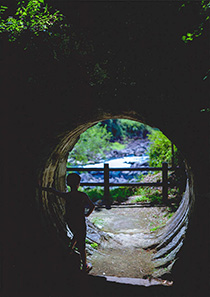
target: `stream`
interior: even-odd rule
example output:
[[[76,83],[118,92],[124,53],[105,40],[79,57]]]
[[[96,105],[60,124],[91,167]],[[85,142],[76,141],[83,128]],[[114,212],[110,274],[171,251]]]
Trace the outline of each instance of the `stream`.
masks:
[[[104,167],[104,164],[109,164],[109,167],[112,168],[129,168],[133,165],[137,163],[138,163],[138,166],[144,166],[148,163],[149,159],[148,155],[144,154],[146,155],[138,156],[133,155],[118,158],[114,158],[108,159],[98,163],[81,166],[84,168],[92,168],[97,167],[95,168],[100,168]]]
[[[76,167],[87,168],[103,168],[105,164],[109,164],[109,168],[128,168],[145,167],[149,167],[149,161],[148,150],[149,144],[148,140],[136,139],[127,145],[126,149],[120,150],[114,150],[109,153],[106,158],[97,162],[89,164],[83,165],[79,165]],[[110,183],[119,182],[117,183],[135,182],[139,180],[141,175],[145,175],[149,172],[145,171],[141,172],[135,171],[110,171],[109,173]],[[77,172],[81,177],[81,182],[103,182],[104,177],[103,174],[103,170],[101,171]]]

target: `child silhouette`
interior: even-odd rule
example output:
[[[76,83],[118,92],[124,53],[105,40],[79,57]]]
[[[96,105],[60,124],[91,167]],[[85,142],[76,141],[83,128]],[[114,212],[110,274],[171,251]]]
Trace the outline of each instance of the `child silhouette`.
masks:
[[[72,173],[67,176],[67,185],[69,185],[72,191],[68,192],[61,192],[53,188],[42,188],[42,190],[45,190],[63,198],[66,200],[65,213],[65,219],[67,223],[69,228],[73,234],[73,238],[71,242],[71,251],[76,244],[79,251],[82,263],[82,272],[88,272],[92,269],[91,265],[86,263],[85,239],[86,237],[86,226],[85,217],[87,217],[91,214],[95,207],[93,203],[89,198],[87,194],[78,190],[80,183],[81,178],[77,173]],[[87,212],[84,211],[87,209]]]

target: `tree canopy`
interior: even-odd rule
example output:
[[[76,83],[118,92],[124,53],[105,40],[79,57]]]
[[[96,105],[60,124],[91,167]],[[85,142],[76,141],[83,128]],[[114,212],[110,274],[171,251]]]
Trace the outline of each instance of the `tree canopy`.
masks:
[[[0,32],[4,32],[8,33],[9,41],[14,41],[21,37],[21,35],[27,32],[32,39],[33,34],[34,35],[38,36],[41,32],[45,32],[49,35],[53,34],[52,33],[52,28],[56,23],[60,23],[64,20],[64,16],[59,10],[53,9],[46,4],[44,0],[37,0],[23,1],[17,1],[17,6],[12,17],[11,15],[7,16],[7,13],[8,7],[4,5],[0,5],[0,14],[3,15],[5,14],[6,16],[5,18],[1,17],[0,22]]]
[[[205,30],[209,30],[210,12],[210,2],[209,0],[195,1],[182,0],[182,5],[180,6],[180,10],[187,9],[191,5],[197,5],[199,10],[200,18],[200,23],[194,24],[194,28],[193,29],[192,27],[190,32],[186,32],[182,37],[182,41],[186,44],[187,44],[202,36],[202,35]],[[206,72],[203,78],[204,81],[208,78],[210,77],[210,65],[208,61]],[[203,112],[210,112],[210,104],[209,106],[201,109],[200,111]]]
[[[203,0],[201,1],[196,1],[196,3],[199,7],[201,19],[200,24],[195,24],[195,28],[190,32],[188,32],[184,35],[182,37],[183,42],[186,43],[193,41],[196,38],[200,37],[207,26],[207,23],[209,23],[210,17],[210,1],[208,0]],[[194,1],[182,0],[182,5],[180,6],[180,10],[183,9],[187,9],[187,7],[193,3],[195,3]]]
[[[104,157],[106,157],[105,156],[104,152],[109,150],[110,149],[109,142],[111,137],[111,133],[106,131],[106,127],[104,127],[99,124],[96,125],[88,129],[83,133],[81,134],[80,138],[71,152],[69,156],[70,156],[72,160],[71,164],[76,163],[78,161],[83,164],[87,163],[89,161],[97,161]]]
[[[136,89],[141,87],[149,79],[156,89],[160,87],[159,68],[170,68],[169,62],[173,60],[175,55],[182,55],[182,49],[180,45],[182,41],[186,47],[195,39],[203,36],[208,29],[210,9],[210,1],[205,0],[199,1],[188,1],[184,0],[179,2],[179,11],[174,3],[139,3],[120,3],[120,13],[116,13],[119,8],[118,3],[104,3],[100,6],[95,3],[88,3],[90,16],[84,17],[80,9],[73,5],[68,17],[55,6],[61,7],[58,2],[51,1],[54,7],[49,5],[47,0],[33,0],[17,1],[15,5],[10,7],[5,0],[5,4],[0,5],[0,32],[23,51],[22,56],[26,51],[31,60],[37,61],[41,64],[47,61],[59,64],[64,68],[59,78],[54,78],[62,85],[60,89],[64,90],[66,86],[70,87],[75,84],[85,84],[96,89],[99,97],[112,95],[118,99],[127,92],[131,96],[136,96]],[[181,28],[181,35],[176,36],[180,29],[173,25],[173,21],[183,15],[192,6],[197,18],[193,23],[191,15],[192,29],[189,24],[187,30]],[[30,82],[37,82],[45,84],[39,68],[35,74],[31,69]],[[209,111],[209,105],[198,102],[199,110],[203,111]],[[203,81],[209,79],[210,70],[207,65],[203,75]],[[160,51],[164,55],[168,55],[168,59],[162,60],[157,58]],[[167,11],[173,14],[174,20],[168,21]],[[52,71],[49,75],[50,79],[57,74]],[[161,23],[160,19],[166,15],[166,21]],[[154,9],[158,4],[160,8],[158,12]],[[77,5],[88,7],[84,2]],[[173,50],[174,41],[178,45]],[[179,61],[180,66],[185,57]],[[97,25],[88,25],[92,22]],[[170,51],[167,50],[170,43]],[[144,10],[140,9],[143,4]],[[156,27],[151,25],[157,23]],[[140,50],[136,47],[137,43]]]

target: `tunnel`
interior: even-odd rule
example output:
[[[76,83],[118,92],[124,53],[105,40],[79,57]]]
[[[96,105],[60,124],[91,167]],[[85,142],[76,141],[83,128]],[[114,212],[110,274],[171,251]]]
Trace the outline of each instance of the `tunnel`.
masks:
[[[109,3],[70,4],[65,1],[56,4],[77,27],[78,31],[88,32],[88,38],[94,41],[95,53],[84,59],[94,63],[107,49],[118,54],[111,56],[108,69],[109,78],[103,82],[93,86],[87,82],[85,66],[81,66],[81,57],[56,60],[46,54],[44,45],[40,42],[33,52],[25,51],[20,44],[9,43],[6,36],[1,39],[3,52],[1,63],[2,88],[1,119],[2,143],[1,147],[2,163],[1,177],[3,188],[2,196],[1,277],[0,289],[2,296],[75,296],[75,289],[78,296],[88,295],[93,296],[178,296],[206,296],[206,290],[209,290],[209,255],[210,167],[210,120],[209,113],[203,110],[209,103],[209,78],[203,80],[209,55],[209,30],[205,31],[201,38],[187,46],[178,40],[184,30],[188,29],[193,20],[199,19],[195,7],[188,13],[179,15],[178,3],[173,2],[149,4],[145,2],[129,4]],[[153,127],[158,127],[181,151],[187,163],[188,180],[185,201],[179,221],[187,222],[187,227],[182,246],[176,255],[177,259],[172,270],[173,287],[167,288],[161,286],[148,288],[125,285],[110,284],[101,280],[82,277],[76,269],[77,259],[68,257],[62,213],[63,206],[62,201],[52,207],[48,202],[49,196],[40,193],[39,184],[46,186],[53,185],[60,190],[65,190],[65,183],[67,155],[77,141],[80,134],[99,121],[111,118],[124,118],[142,122]],[[123,60],[126,65],[126,71],[122,73],[129,83],[125,84],[124,76],[120,84],[114,70]],[[174,229],[170,229],[167,237],[165,232],[159,243],[160,251],[170,243],[170,234],[179,234]]]
[[[184,242],[191,213],[193,212],[193,206],[195,201],[193,177],[188,165],[186,165],[185,171],[187,178],[186,182],[182,176],[185,187],[180,204],[174,216],[158,234],[154,235],[146,235],[141,244],[143,245],[145,249],[156,249],[153,259],[156,270],[161,267],[166,267],[170,270],[177,259],[177,254],[181,248]],[[53,159],[50,157],[41,175],[41,180],[40,184],[45,187],[55,187],[61,191],[65,192],[67,187],[66,182],[66,177],[67,173],[66,169],[68,156],[78,138],[88,127],[91,127],[96,123],[94,122],[82,125],[64,136],[64,137],[56,148],[52,155]],[[66,223],[64,218],[65,212],[65,201],[60,198],[57,202],[46,192],[40,191],[37,198],[40,202],[40,206],[43,210],[46,219],[49,223],[54,231],[58,236],[63,245],[68,249],[69,240],[67,233]],[[128,117],[135,121],[140,119],[134,117]],[[106,120],[107,117],[100,119],[100,121]],[[122,118],[123,114],[119,116],[115,118]],[[57,155],[57,160],[53,157]],[[139,269],[138,265],[135,269]]]

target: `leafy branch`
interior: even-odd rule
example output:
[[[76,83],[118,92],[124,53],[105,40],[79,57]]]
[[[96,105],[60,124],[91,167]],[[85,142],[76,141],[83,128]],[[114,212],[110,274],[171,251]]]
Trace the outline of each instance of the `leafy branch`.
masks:
[[[207,25],[207,24],[210,20],[210,1],[208,0],[203,0],[199,2],[196,3],[200,6],[200,14],[202,18],[202,20],[200,24],[191,32],[187,32],[186,34],[182,36],[182,41],[186,44],[188,44],[190,42],[194,41],[194,39],[200,37],[203,33]],[[181,5],[180,10],[184,8],[192,3],[191,1],[182,1],[185,2]],[[205,74],[204,78],[203,76],[203,81],[204,81],[208,78],[209,78],[210,71],[210,67]],[[210,108],[208,107],[201,109],[200,112],[210,112]]]
[[[185,44],[186,43],[193,41],[196,38],[201,36],[203,32],[207,22],[209,22],[210,18],[210,1],[208,0],[204,0],[200,1],[200,15],[202,15],[203,20],[194,31],[190,32],[192,33],[189,32],[182,36],[182,40]],[[191,1],[183,1],[186,2],[182,4],[180,8],[180,9],[184,8],[188,5],[191,4]]]
[[[64,16],[59,10],[52,11],[52,8],[45,4],[44,0],[31,0],[26,3],[23,1],[19,1],[17,4],[17,9],[14,15],[6,18],[2,18],[1,14],[2,15],[7,11],[8,7],[1,5],[0,8],[0,33],[4,32],[9,34],[9,41],[14,41],[25,31],[29,31],[36,36],[38,36],[40,32],[47,32],[50,34],[49,30],[54,24],[63,20]]]

